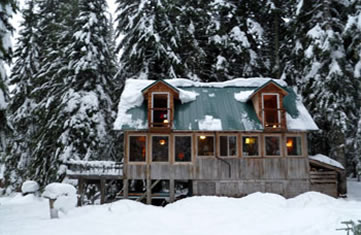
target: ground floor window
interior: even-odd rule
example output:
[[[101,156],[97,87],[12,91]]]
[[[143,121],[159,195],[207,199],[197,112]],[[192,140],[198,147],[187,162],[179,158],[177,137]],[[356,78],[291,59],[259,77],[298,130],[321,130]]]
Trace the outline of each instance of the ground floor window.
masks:
[[[192,140],[191,136],[175,136],[175,161],[178,162],[191,162],[192,160],[191,154],[192,152]]]
[[[258,156],[259,154],[259,141],[257,136],[243,136],[242,139],[242,152],[243,156]]]
[[[212,136],[206,136],[202,135],[197,137],[197,142],[198,156],[214,156],[214,137]]]
[[[225,157],[233,156],[237,156],[237,136],[220,136],[220,156]]]
[[[293,137],[287,137],[286,142],[287,151],[287,155],[292,156],[300,156],[302,155],[302,151],[301,138],[300,136],[295,136]]]
[[[281,155],[280,150],[280,137],[278,136],[265,136],[265,152],[267,156],[279,156]]]
[[[169,137],[167,136],[152,136],[152,161],[155,162],[168,162],[169,158]]]
[[[145,162],[146,160],[146,136],[130,136],[129,139],[129,161],[132,162]]]

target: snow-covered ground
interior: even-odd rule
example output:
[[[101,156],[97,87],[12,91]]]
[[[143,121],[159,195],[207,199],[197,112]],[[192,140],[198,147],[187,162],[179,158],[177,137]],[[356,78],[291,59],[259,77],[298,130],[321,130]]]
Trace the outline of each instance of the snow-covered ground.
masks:
[[[108,235],[144,235],[148,234],[155,235],[176,235],[180,234],[209,235],[245,234],[250,235],[256,234],[263,235],[334,235],[345,235],[346,231],[337,231],[336,228],[343,228],[341,221],[361,219],[361,182],[349,181],[349,188],[350,195],[348,199],[335,199],[319,193],[309,192],[289,200],[274,194],[256,193],[240,199],[220,197],[193,197],[182,200],[164,207],[149,206],[129,200],[123,200],[110,204],[98,206],[86,206],[74,209],[65,214],[61,214],[59,219],[49,219],[48,201],[29,195],[24,197],[20,195],[0,198],[0,235],[97,235],[101,234]]]

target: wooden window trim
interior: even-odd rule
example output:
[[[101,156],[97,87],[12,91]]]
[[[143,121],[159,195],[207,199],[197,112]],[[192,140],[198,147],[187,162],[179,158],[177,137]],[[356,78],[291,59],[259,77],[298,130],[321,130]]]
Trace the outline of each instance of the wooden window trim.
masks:
[[[186,165],[193,164],[194,159],[193,148],[194,148],[193,143],[193,136],[190,132],[190,134],[173,134],[173,157],[172,155],[173,160],[173,164],[176,165]],[[176,148],[175,150],[176,145],[176,141],[175,138],[177,137],[191,137],[191,161],[187,162],[178,162],[177,163],[175,153],[176,155]]]
[[[147,150],[148,148],[149,143],[149,139],[147,134],[128,134],[127,137],[127,164],[132,165],[146,165],[148,161],[149,155]],[[143,162],[134,161],[130,161],[130,137],[140,137],[138,136],[144,136],[146,138],[146,142],[145,151],[146,149],[145,161]]]
[[[151,134],[149,138],[150,151],[149,156],[149,162],[152,164],[170,164],[171,160],[171,147],[172,149],[171,142],[171,136],[167,134]],[[168,137],[168,161],[153,161],[153,137],[161,137],[159,136],[164,136]]]
[[[265,115],[264,100],[264,96],[267,95],[276,95],[277,97],[277,110],[278,122],[278,126],[274,128],[281,128],[282,126],[282,119],[281,121],[282,116],[281,112],[282,112],[281,106],[280,102],[281,102],[280,98],[280,94],[279,93],[269,92],[264,92],[266,93],[262,93],[261,97],[262,113],[262,121],[264,128],[273,128],[271,127],[266,127],[265,124]]]
[[[284,141],[283,139],[284,147],[284,152],[286,157],[290,157],[295,158],[300,157],[298,158],[303,158],[305,155],[303,145],[304,147],[304,145],[303,141],[304,143],[303,136],[300,134],[286,134],[285,137]],[[286,147],[287,142],[287,138],[290,137],[299,137],[301,140],[301,155],[288,155],[287,146]]]
[[[170,93],[168,92],[152,92],[151,95],[151,106],[149,110],[151,113],[150,127],[153,128],[170,128],[172,124],[171,125],[172,121],[170,115],[171,115],[170,98]],[[167,117],[168,123],[167,125],[156,127],[158,126],[154,126],[154,110],[167,110]],[[154,108],[154,95],[167,95],[167,108]]]
[[[280,158],[284,156],[282,145],[283,141],[282,135],[280,134],[264,134],[263,137],[263,142],[264,150],[263,148],[264,153],[264,157],[271,158]],[[267,155],[266,152],[266,137],[279,137],[280,141],[279,142],[279,147],[280,155]]]
[[[196,136],[196,157],[207,158],[215,158],[215,154],[217,154],[216,151],[217,151],[216,147],[217,149],[216,142],[216,135],[207,133],[198,133],[194,136]],[[210,156],[198,155],[198,143],[199,139],[198,137],[201,136],[208,136],[213,137],[214,141],[213,142],[213,155]]]
[[[246,134],[241,134],[240,140],[241,156],[241,157],[248,158],[258,158],[262,157],[261,150],[262,149],[261,146],[261,140],[262,142],[261,134],[256,134],[248,133]],[[258,137],[258,155],[244,156],[243,153],[243,137]]]
[[[217,141],[215,142],[218,142],[216,148],[217,146],[216,152],[218,157],[226,159],[237,158],[238,158],[239,154],[239,135],[235,133],[234,134],[230,133],[220,133],[222,134],[217,134]],[[231,136],[235,136],[236,138],[236,155],[233,155],[221,156],[221,144],[220,137],[222,137],[223,136],[229,137]],[[227,138],[227,155],[229,151],[229,142]]]

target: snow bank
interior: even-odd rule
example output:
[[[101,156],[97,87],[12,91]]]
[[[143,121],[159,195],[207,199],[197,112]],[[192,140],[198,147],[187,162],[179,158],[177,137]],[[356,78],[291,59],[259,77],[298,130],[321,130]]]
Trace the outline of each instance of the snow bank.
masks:
[[[203,196],[187,198],[168,205],[164,207],[149,206],[144,204],[128,200],[122,200],[109,204],[94,206],[87,206],[76,208],[67,214],[60,215],[62,220],[48,220],[48,200],[33,200],[23,204],[10,203],[16,199],[0,198],[1,233],[6,234],[29,235],[72,235],[85,234],[89,235],[106,234],[141,235],[153,234],[160,235],[198,235],[202,234],[213,235],[236,235],[240,234],[263,235],[339,235],[345,232],[335,230],[343,227],[342,221],[360,219],[361,209],[361,202],[342,199],[335,199],[319,193],[309,192],[291,199],[286,199],[279,195],[267,193],[254,193],[242,198],[234,198]]]
[[[200,130],[205,130],[209,131],[222,130],[222,124],[220,119],[212,118],[214,117],[210,115],[206,115],[204,119],[198,121],[199,129]]]
[[[341,169],[345,169],[344,168],[342,165],[342,164],[337,161],[330,158],[322,154],[316,154],[318,155],[310,156],[309,157],[310,159],[323,163],[336,167]]]
[[[305,107],[299,99],[296,99],[296,104],[298,112],[298,116],[294,119],[290,114],[286,113],[286,117],[287,127],[290,130],[319,130],[318,127]]]
[[[22,185],[21,190],[23,194],[30,193],[34,193],[38,191],[39,189],[39,184],[37,182],[33,181],[28,180],[30,181],[25,181]]]

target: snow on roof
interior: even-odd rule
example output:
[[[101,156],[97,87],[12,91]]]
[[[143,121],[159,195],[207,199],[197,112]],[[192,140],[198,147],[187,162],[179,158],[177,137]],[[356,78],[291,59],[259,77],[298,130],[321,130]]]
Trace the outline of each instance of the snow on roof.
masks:
[[[132,128],[141,129],[147,129],[147,124],[145,120],[132,119],[132,114],[128,114],[127,111],[135,107],[141,106],[144,100],[142,92],[143,89],[155,82],[154,80],[150,80],[128,79],[125,84],[124,90],[122,94],[118,107],[118,114],[114,124],[114,129],[119,130],[125,125],[126,125]],[[272,80],[282,86],[287,86],[286,82],[279,80],[268,78],[240,78],[227,81],[223,82],[212,82],[208,83],[193,81],[192,80],[179,78],[180,79],[165,79],[164,81],[177,88],[180,92],[179,96],[182,103],[194,101],[199,94],[195,92],[189,91],[185,91],[179,87],[212,87],[216,88],[231,87],[259,87]]]
[[[248,100],[252,95],[255,90],[249,90],[247,91],[241,91],[238,93],[234,93],[234,96],[237,101],[243,102],[247,102]]]
[[[295,118],[293,118],[290,114],[286,112],[287,129],[291,130],[319,130],[318,126],[316,124],[313,120],[311,116],[299,98],[297,98],[296,103],[297,109],[299,113],[299,115]]]
[[[212,118],[214,117],[210,115],[206,115],[204,119],[203,120],[199,120],[198,124],[199,126],[199,130],[204,130],[211,131],[222,130],[222,124],[220,119]]]
[[[166,79],[163,81],[179,90],[179,96],[182,104],[195,101],[199,95],[195,90],[200,88],[204,88],[207,90],[214,88],[240,88],[240,92],[234,92],[234,99],[241,102],[246,103],[256,90],[271,81],[282,87],[286,87],[287,85],[285,81],[277,79],[265,78],[240,78],[222,82],[212,82],[208,83],[193,81],[192,80],[179,78],[180,79]],[[148,127],[147,119],[143,116],[139,116],[138,113],[128,112],[131,109],[142,106],[144,99],[142,91],[145,88],[150,86],[157,81],[151,80],[128,79],[125,84],[124,90],[119,103],[118,110],[118,114],[113,129],[120,130],[124,127],[132,129],[147,129]],[[293,130],[318,130],[317,126],[303,104],[300,99],[292,96],[291,100],[297,104],[293,113],[287,110],[286,116],[288,129]],[[222,130],[222,119],[206,118],[210,115],[206,112],[203,121],[198,118],[199,122],[198,126],[200,130],[209,130],[210,126],[212,126],[211,130]],[[255,129],[254,124],[250,123],[249,130]],[[212,94],[211,98],[217,94]],[[146,112],[145,110],[139,112]],[[194,88],[194,90],[189,89]]]
[[[322,154],[317,154],[313,156],[309,156],[310,159],[323,163],[336,167],[341,169],[345,169],[344,168],[340,162],[339,164],[339,162],[328,157]]]
[[[45,190],[43,194],[42,195],[43,197],[51,199],[56,199],[59,197],[64,196],[68,196],[75,195],[76,193],[76,191],[75,187],[69,184],[61,183],[51,183],[45,187]]]

